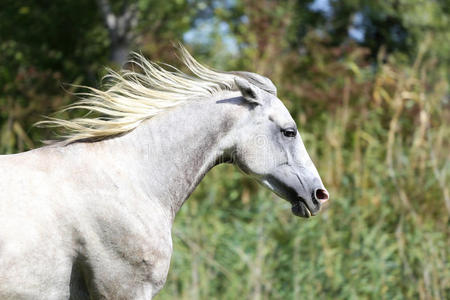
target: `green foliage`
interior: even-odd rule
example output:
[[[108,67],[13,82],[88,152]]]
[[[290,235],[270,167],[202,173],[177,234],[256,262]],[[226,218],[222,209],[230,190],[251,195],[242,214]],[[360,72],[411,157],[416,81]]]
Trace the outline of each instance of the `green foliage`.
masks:
[[[261,188],[230,166],[220,166],[213,170],[179,212],[174,227],[174,254],[167,284],[157,299],[444,299],[450,298],[449,179],[449,58],[448,1],[368,1],[340,0],[330,1],[333,12],[328,15],[308,8],[313,1],[277,0],[240,0],[223,2],[212,0],[139,0],[138,4],[139,16],[133,47],[156,61],[175,62],[173,52],[169,51],[171,42],[182,39],[184,33],[200,24],[212,24],[213,28],[206,41],[193,39],[191,47],[200,60],[216,67],[254,71],[267,75],[277,84],[280,96],[296,120],[306,146],[331,194],[330,204],[320,215],[307,220],[293,217],[288,203]],[[74,100],[72,93],[75,89],[66,83],[97,85],[104,65],[108,63],[111,42],[95,1],[3,1],[0,7],[0,153],[13,153],[36,147],[39,140],[48,138],[51,133],[30,127],[34,122]],[[366,33],[366,39],[354,42],[347,35],[357,13],[364,17],[358,26]],[[129,2],[114,0],[111,4],[114,13],[120,13]],[[229,53],[224,35],[236,41],[238,53]],[[229,31],[220,31],[225,23]]]

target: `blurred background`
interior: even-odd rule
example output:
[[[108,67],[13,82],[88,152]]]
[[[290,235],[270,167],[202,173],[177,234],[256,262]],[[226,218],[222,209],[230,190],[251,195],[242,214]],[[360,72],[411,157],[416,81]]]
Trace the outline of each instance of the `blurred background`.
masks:
[[[230,166],[219,166],[210,173],[180,211],[173,228],[174,254],[166,286],[156,299],[450,299],[450,197],[449,192],[450,154],[450,91],[450,1],[446,0],[145,0],[132,1],[111,0],[1,0],[0,8],[0,154],[15,153],[38,147],[53,134],[50,130],[34,128],[32,124],[75,100],[71,83],[99,87],[105,66],[120,68],[126,61],[129,51],[140,51],[151,60],[179,65],[171,42],[182,41],[198,60],[217,69],[253,71],[270,77],[278,87],[279,95],[295,119],[308,150],[331,194],[330,205],[319,215],[310,219],[300,219],[291,214],[289,204],[265,190]]]

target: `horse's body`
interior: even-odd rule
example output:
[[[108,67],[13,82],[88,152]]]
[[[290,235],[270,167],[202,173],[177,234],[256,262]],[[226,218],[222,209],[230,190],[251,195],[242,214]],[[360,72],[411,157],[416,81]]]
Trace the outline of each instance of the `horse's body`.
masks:
[[[102,298],[115,299],[149,299],[162,288],[168,272],[172,250],[171,229],[176,213],[210,168],[223,161],[232,162],[292,203],[294,213],[305,216],[316,213],[320,207],[320,201],[328,198],[319,177],[298,136],[284,150],[271,144],[271,138],[263,128],[267,118],[280,126],[293,122],[286,110],[276,97],[253,85],[237,80],[237,90],[222,91],[211,96],[191,100],[143,121],[132,131],[93,142],[79,140],[68,144],[57,144],[19,154],[0,156],[0,298],[53,299],[71,298],[76,299]],[[303,171],[292,177],[286,166],[295,164]],[[261,95],[270,99],[271,103],[263,106]],[[303,187],[294,195],[294,183]],[[262,127],[250,130],[249,123]],[[283,179],[296,178],[284,184]],[[262,135],[268,140],[261,143]]]

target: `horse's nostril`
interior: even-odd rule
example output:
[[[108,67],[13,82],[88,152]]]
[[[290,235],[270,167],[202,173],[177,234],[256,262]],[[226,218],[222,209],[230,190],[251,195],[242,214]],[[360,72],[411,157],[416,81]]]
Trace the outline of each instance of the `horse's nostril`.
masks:
[[[320,189],[320,188],[315,190],[314,195],[316,199],[317,200],[318,200],[322,203],[326,202],[329,198],[329,194],[328,193],[325,189]]]

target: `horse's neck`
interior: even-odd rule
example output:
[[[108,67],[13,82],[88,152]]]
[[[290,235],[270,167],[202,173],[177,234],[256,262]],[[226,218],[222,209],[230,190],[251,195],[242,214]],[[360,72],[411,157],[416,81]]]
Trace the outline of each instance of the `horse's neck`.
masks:
[[[133,147],[133,154],[129,153],[126,155],[133,155],[135,159],[139,161],[139,166],[135,171],[134,175],[144,187],[150,197],[149,201],[157,201],[168,211],[172,218],[184,202],[194,190],[206,173],[223,158],[227,151],[232,145],[229,135],[238,111],[243,109],[233,104],[218,104],[213,100],[204,100],[204,102],[197,101],[183,105],[145,122],[132,132],[122,138],[127,145],[126,149],[130,149],[129,144]]]

